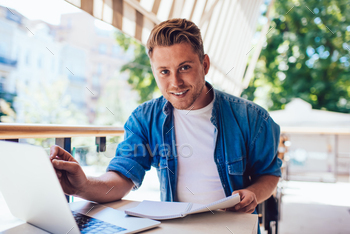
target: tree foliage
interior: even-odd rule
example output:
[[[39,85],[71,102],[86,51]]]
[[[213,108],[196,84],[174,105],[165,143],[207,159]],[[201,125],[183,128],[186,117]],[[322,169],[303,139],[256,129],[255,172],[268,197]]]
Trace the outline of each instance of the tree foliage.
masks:
[[[16,116],[16,114],[13,107],[14,98],[16,97],[16,94],[10,93],[3,90],[1,84],[0,85],[0,122],[15,122]]]
[[[116,35],[116,39],[119,45],[126,51],[132,47],[134,54],[134,59],[126,64],[122,66],[121,71],[122,72],[128,71],[130,75],[127,81],[132,87],[135,90],[139,93],[140,97],[139,103],[142,103],[153,98],[154,93],[159,90],[152,72],[149,58],[146,52],[145,47],[134,39],[126,36],[122,33],[118,32]]]
[[[23,119],[24,123],[57,124],[73,125],[82,124],[87,124],[88,120],[86,114],[84,113],[72,103],[70,95],[66,91],[70,81],[64,76],[60,76],[57,80],[51,83],[41,83],[40,85],[28,86],[22,83],[19,84],[19,89],[22,94],[17,100],[19,104],[24,118]]]
[[[283,109],[285,105],[293,98],[298,97],[310,103],[314,109],[322,109],[339,112],[350,113],[350,6],[349,2],[340,0],[336,1],[317,0],[287,1],[280,0],[275,2],[275,16],[272,20],[271,25],[272,30],[267,34],[267,43],[261,53],[255,72],[254,78],[242,95],[253,101],[259,91],[265,88],[267,97],[270,101],[267,107],[271,110]]]

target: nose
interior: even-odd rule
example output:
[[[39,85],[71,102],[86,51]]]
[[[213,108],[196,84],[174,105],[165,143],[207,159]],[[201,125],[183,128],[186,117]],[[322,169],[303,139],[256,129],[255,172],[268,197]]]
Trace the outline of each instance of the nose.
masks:
[[[184,82],[180,74],[176,73],[172,73],[174,74],[171,78],[171,83],[172,87],[177,88],[181,87],[184,83]]]

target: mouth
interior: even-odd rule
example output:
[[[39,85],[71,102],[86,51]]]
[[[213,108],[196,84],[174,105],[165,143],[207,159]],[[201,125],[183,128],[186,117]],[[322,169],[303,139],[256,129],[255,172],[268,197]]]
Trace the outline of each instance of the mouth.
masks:
[[[185,91],[175,92],[169,92],[174,96],[180,98],[185,96],[189,90],[183,90]]]

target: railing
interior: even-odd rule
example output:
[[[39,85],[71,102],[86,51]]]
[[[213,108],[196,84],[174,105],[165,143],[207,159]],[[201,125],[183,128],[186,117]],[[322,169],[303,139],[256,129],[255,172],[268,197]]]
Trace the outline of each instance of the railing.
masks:
[[[281,127],[281,133],[285,133],[286,134],[290,133],[299,134],[321,134],[334,135],[350,135],[350,128],[343,128],[319,127]]]
[[[113,136],[119,136],[124,134],[124,130],[122,127],[104,126],[80,126],[58,125],[53,125],[31,124],[6,124],[0,123],[0,139],[9,139],[32,138],[54,138],[61,137],[59,138],[67,137],[71,137],[94,136],[98,137]]]
[[[104,152],[106,147],[106,136],[120,136],[124,134],[124,130],[122,127],[104,126],[79,126],[57,125],[24,124],[0,124],[0,139],[5,140],[18,142],[18,139],[25,138],[55,138],[55,143],[63,148],[69,152],[71,152],[71,137],[86,137],[91,136],[96,137],[96,143],[99,147],[99,152]]]

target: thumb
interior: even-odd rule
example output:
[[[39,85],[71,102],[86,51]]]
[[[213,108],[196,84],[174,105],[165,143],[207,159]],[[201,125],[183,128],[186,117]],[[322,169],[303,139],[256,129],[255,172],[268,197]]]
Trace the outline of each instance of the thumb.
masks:
[[[241,200],[242,200],[243,196],[241,190],[237,190],[233,192],[232,195],[237,194],[238,194]]]
[[[237,194],[241,195],[240,190],[237,190],[233,192],[232,195]]]
[[[64,170],[68,172],[69,173],[73,174],[77,172],[79,166],[80,165],[75,162],[72,162],[61,160],[54,159],[52,162],[53,165],[55,169],[62,170]]]

